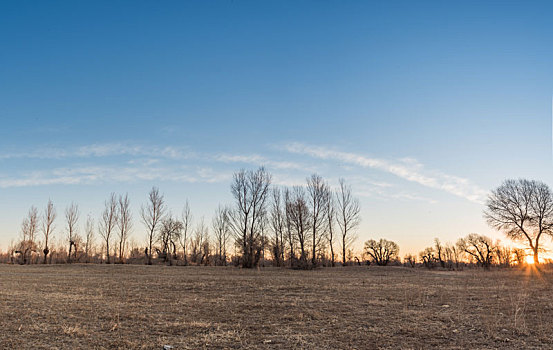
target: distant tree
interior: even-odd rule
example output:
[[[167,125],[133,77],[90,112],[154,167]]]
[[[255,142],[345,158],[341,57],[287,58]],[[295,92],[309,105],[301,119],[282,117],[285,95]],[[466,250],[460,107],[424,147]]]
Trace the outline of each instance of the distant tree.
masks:
[[[94,237],[94,220],[91,215],[88,215],[85,227],[85,255],[87,264],[90,260],[90,258]]]
[[[403,259],[404,263],[404,265],[406,265],[409,267],[415,267],[417,263],[417,257],[411,254],[407,254]]]
[[[339,179],[339,189],[336,194],[337,198],[337,221],[341,231],[342,262],[345,267],[346,263],[346,253],[347,249],[356,239],[354,232],[355,228],[360,224],[360,208],[359,201],[355,198],[353,196],[351,188],[347,186],[344,179]]]
[[[311,263],[314,267],[317,263],[317,254],[320,250],[321,243],[325,235],[327,227],[327,209],[328,199],[331,195],[330,189],[321,176],[314,174],[307,178],[307,185],[308,203],[310,214],[309,219],[310,217],[311,241]]]
[[[79,212],[78,205],[75,203],[71,203],[71,205],[67,207],[65,211],[66,225],[67,235],[69,243],[69,250],[67,260],[69,264],[71,262],[71,258],[72,248],[73,248],[74,257],[76,260],[78,237],[78,227],[77,225],[80,213]]]
[[[295,266],[297,258],[296,255],[296,246],[297,244],[295,235],[292,226],[292,216],[290,211],[291,209],[288,204],[292,202],[292,191],[288,188],[284,188],[284,211],[285,225],[286,237],[289,249],[289,258],[290,266]]]
[[[334,250],[335,230],[336,211],[334,198],[331,194],[327,196],[326,209],[327,231],[326,237],[327,239],[327,243],[329,247],[330,251],[330,255],[331,265],[333,268],[335,265],[335,254]]]
[[[399,248],[398,244],[394,242],[385,239],[381,239],[378,241],[372,239],[365,242],[364,249],[365,254],[371,257],[376,264],[380,266],[386,266],[389,262],[398,258]]]
[[[448,244],[442,249],[444,250],[445,262],[446,267],[450,269],[454,269],[452,268],[459,269],[460,267],[460,258],[461,252],[459,248],[455,245]]]
[[[487,269],[489,269],[493,262],[494,247],[492,243],[491,239],[485,236],[473,233],[459,240],[457,244],[459,248],[468,254],[468,255],[476,260],[477,264]]]
[[[423,263],[425,267],[430,269],[435,267],[436,258],[435,256],[435,252],[433,247],[428,247],[418,254]]]
[[[147,238],[148,246],[146,254],[148,259],[147,264],[152,265],[152,253],[153,245],[156,239],[157,230],[165,214],[165,205],[164,196],[159,193],[159,188],[153,187],[149,194],[148,203],[144,206],[141,207],[141,216],[143,224],[147,227]]]
[[[497,258],[497,262],[500,266],[505,267],[509,267],[513,264],[512,263],[513,252],[511,248],[507,246],[501,245],[501,244],[498,240],[494,246],[495,246],[495,255]]]
[[[231,186],[231,192],[235,200],[235,204],[233,209],[230,213],[230,223],[236,238],[237,243],[241,246],[241,266],[247,268],[251,268],[258,265],[263,248],[262,239],[263,231],[266,221],[266,205],[271,179],[270,174],[262,167],[255,171],[248,171],[242,170],[234,174]]]
[[[215,237],[217,253],[215,264],[218,265],[226,265],[227,261],[227,251],[226,253],[227,242],[230,234],[229,215],[229,208],[224,207],[219,205],[213,218],[212,224],[213,230]]]
[[[488,196],[484,215],[489,225],[505,233],[507,237],[519,241],[525,242],[533,252],[534,264],[539,264],[538,256],[541,249],[540,240],[543,236],[553,234],[553,195],[550,188],[544,182],[522,179],[516,180],[506,180]]]
[[[204,218],[201,218],[197,225],[192,238],[191,243],[190,249],[191,253],[191,260],[198,265],[207,264],[208,260],[209,260],[210,250],[209,234],[208,229],[204,222]]]
[[[286,226],[286,216],[283,208],[281,190],[280,188],[274,187],[271,193],[272,194],[270,212],[270,226],[274,235],[271,246],[271,252],[276,266],[282,266],[284,263],[284,246]]]
[[[444,268],[445,268],[446,262],[444,259],[445,259],[445,249],[438,238],[435,238],[434,241],[434,246],[436,254],[436,257],[439,262],[441,267]]]
[[[110,262],[110,244],[118,222],[118,202],[115,193],[111,193],[110,198],[105,202],[105,206],[99,225],[99,233],[103,240],[104,247],[106,252],[106,263],[109,264]]]
[[[188,200],[186,200],[182,213],[182,232],[179,241],[181,246],[183,250],[183,261],[184,265],[188,265],[187,254],[187,246],[191,229],[192,223],[192,216]]]
[[[32,252],[36,252],[37,247],[35,239],[38,228],[38,210],[33,205],[29,210],[27,216],[23,221],[21,225],[21,233],[22,237],[18,249],[14,252],[20,254],[21,258],[21,263],[26,264],[31,263]]]
[[[526,265],[526,254],[524,250],[525,249],[518,248],[514,248],[513,251],[514,258],[518,266],[523,266],[525,263]]]
[[[310,228],[311,219],[310,218],[311,214],[308,207],[304,188],[300,186],[293,186],[292,194],[287,197],[286,209],[291,225],[292,230],[299,245],[300,253],[300,268],[307,268],[307,258],[308,254],[307,247],[307,241]]]
[[[130,208],[130,202],[127,194],[124,196],[119,196],[118,205],[118,216],[117,220],[118,232],[118,236],[119,262],[122,263],[124,262],[125,251],[125,247],[128,239],[129,234],[132,228],[132,216]]]
[[[165,262],[169,263],[171,266],[174,259],[176,259],[176,248],[179,241],[183,226],[181,222],[175,219],[170,214],[165,216],[161,223],[159,231],[159,240],[162,249],[161,254]]]
[[[42,219],[42,232],[44,241],[44,245],[43,254],[44,254],[43,263],[46,264],[48,255],[50,251],[49,248],[49,243],[54,230],[54,221],[57,215],[52,201],[49,200],[43,214]]]

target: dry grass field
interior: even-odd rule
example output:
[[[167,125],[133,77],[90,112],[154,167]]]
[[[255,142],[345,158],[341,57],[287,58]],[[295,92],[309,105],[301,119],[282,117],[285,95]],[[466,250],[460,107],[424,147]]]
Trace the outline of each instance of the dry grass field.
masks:
[[[438,348],[465,349],[490,349],[553,348],[553,275],[548,272],[537,274],[527,270],[469,271],[453,272],[403,268],[354,267],[300,271],[273,269],[245,270],[236,268],[99,265],[17,266],[0,264],[0,349],[162,349],[164,344],[179,349],[219,348],[350,349],[418,349]]]

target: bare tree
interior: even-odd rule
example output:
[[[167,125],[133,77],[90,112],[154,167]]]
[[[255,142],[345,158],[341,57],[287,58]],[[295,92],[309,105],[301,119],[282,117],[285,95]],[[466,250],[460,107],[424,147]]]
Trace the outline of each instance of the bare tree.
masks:
[[[215,237],[216,242],[217,258],[216,265],[226,265],[227,261],[227,252],[226,254],[227,242],[230,234],[229,219],[229,208],[224,207],[219,205],[212,222],[213,230]]]
[[[435,238],[434,241],[434,245],[437,256],[438,261],[440,262],[440,266],[443,268],[445,268],[445,264],[444,255],[445,254],[443,246],[438,238]]]
[[[456,270],[460,268],[460,256],[462,252],[457,245],[446,244],[444,251],[447,268],[451,269],[455,266]]]
[[[272,246],[271,252],[276,266],[282,266],[284,263],[284,242],[285,238],[284,236],[286,228],[286,219],[283,207],[281,195],[281,190],[275,186],[272,191],[272,197],[270,213],[270,225],[273,232],[274,236],[271,246]]]
[[[230,221],[237,243],[242,247],[242,252],[241,263],[242,267],[251,268],[258,265],[263,248],[263,243],[262,236],[265,223],[266,209],[266,201],[271,179],[270,174],[262,167],[255,171],[248,171],[242,170],[234,174],[233,181],[231,185],[231,192],[235,199],[235,206],[230,215],[231,219]]]
[[[487,237],[473,233],[464,238],[460,239],[457,244],[459,248],[465,252],[470,256],[476,260],[477,264],[487,269],[492,265],[494,248],[491,240]]]
[[[69,249],[67,261],[69,264],[71,261],[71,256],[72,248],[74,248],[74,257],[76,260],[78,235],[77,229],[78,231],[78,227],[77,225],[80,213],[79,212],[78,205],[75,203],[71,203],[71,205],[67,207],[65,211],[66,225],[67,235],[69,243]]]
[[[327,228],[327,221],[328,197],[331,196],[329,187],[324,181],[322,177],[316,174],[314,174],[307,179],[307,191],[309,198],[310,214],[311,242],[312,255],[311,260],[312,265],[315,266],[317,262],[317,254],[320,249],[322,239],[323,240],[325,232]]]
[[[94,237],[94,220],[92,216],[88,215],[85,227],[85,255],[87,264],[90,260],[89,259]]]
[[[165,263],[169,263],[169,265],[173,265],[173,260],[176,259],[176,254],[177,244],[180,238],[182,231],[183,226],[181,222],[173,218],[171,214],[167,214],[163,219],[160,226],[159,233],[159,238],[158,238],[162,248],[159,255],[163,257]]]
[[[104,246],[106,253],[106,263],[110,264],[110,245],[114,231],[115,231],[118,220],[118,202],[115,193],[111,193],[110,197],[105,203],[105,207],[99,225],[99,233],[103,240]]]
[[[434,267],[435,267],[436,258],[435,256],[435,252],[433,247],[428,247],[423,250],[423,251],[419,253],[420,259],[422,260],[423,264],[425,267],[430,269]]]
[[[53,233],[54,229],[54,221],[57,215],[52,201],[49,200],[43,214],[42,221],[42,232],[44,240],[44,244],[43,255],[44,253],[43,263],[46,264],[48,255],[50,251],[49,247],[50,239]]]
[[[194,232],[191,242],[190,250],[191,252],[191,260],[198,265],[207,264],[209,257],[210,250],[209,235],[208,229],[204,222],[203,216],[198,223]]]
[[[495,255],[497,258],[497,262],[500,266],[505,267],[510,267],[512,264],[513,251],[510,247],[501,245],[500,241],[497,241],[495,245]]]
[[[355,228],[360,224],[360,208],[359,201],[355,198],[354,198],[350,187],[347,186],[344,179],[339,179],[339,189],[336,194],[337,198],[337,219],[341,234],[342,263],[345,267],[346,263],[346,252],[348,247],[355,241],[356,237],[354,233]]]
[[[181,246],[183,250],[183,259],[184,265],[188,265],[187,254],[187,246],[192,223],[192,216],[188,200],[186,200],[183,210],[182,215],[182,232],[179,240]]]
[[[149,199],[147,204],[141,208],[141,216],[143,224],[145,225],[148,231],[147,236],[148,247],[146,253],[148,260],[147,264],[152,265],[152,250],[156,237],[156,231],[165,214],[165,204],[163,195],[160,194],[158,188],[153,187],[149,194]]]
[[[23,221],[21,225],[21,230],[22,238],[19,244],[19,248],[14,252],[20,254],[23,264],[31,263],[32,252],[36,252],[37,246],[35,239],[38,228],[38,211],[36,207],[32,206],[29,210],[27,216]]]
[[[404,265],[410,267],[414,268],[415,267],[417,263],[417,259],[415,255],[409,254],[407,254],[403,259]]]
[[[330,253],[331,265],[333,268],[335,265],[335,259],[334,244],[335,234],[334,230],[335,226],[336,214],[335,203],[334,198],[330,192],[327,198],[326,209],[327,231],[326,238],[327,236],[328,245],[330,249]]]
[[[496,229],[504,232],[506,236],[514,240],[526,242],[534,256],[534,263],[539,264],[538,256],[541,249],[540,240],[543,235],[553,235],[553,196],[549,187],[544,182],[522,179],[516,180],[506,180],[488,196],[484,216],[487,220],[488,224]]]
[[[290,266],[294,266],[296,261],[296,255],[295,250],[297,242],[293,231],[292,222],[291,208],[288,204],[292,202],[292,195],[291,191],[287,188],[285,188],[284,193],[284,208],[286,228],[287,238],[289,249],[289,256]]]
[[[518,266],[521,266],[525,264],[526,262],[526,254],[524,250],[525,249],[518,248],[514,248],[513,250],[513,254],[516,262]]]
[[[118,232],[119,240],[118,244],[119,252],[119,262],[122,263],[124,262],[125,250],[125,246],[127,242],[129,233],[132,228],[132,216],[130,208],[130,204],[128,194],[125,194],[125,196],[119,196],[118,205],[118,217],[117,224],[119,229]]]
[[[365,254],[371,257],[376,264],[380,266],[386,266],[391,261],[398,258],[399,248],[398,244],[394,242],[385,239],[381,239],[378,241],[372,239],[365,242],[364,248]]]
[[[287,214],[291,224],[292,231],[293,231],[299,245],[300,251],[300,263],[302,268],[307,268],[307,258],[308,254],[307,241],[311,222],[310,218],[311,214],[308,207],[304,188],[300,186],[295,186],[292,191],[291,195],[287,196],[286,208]]]

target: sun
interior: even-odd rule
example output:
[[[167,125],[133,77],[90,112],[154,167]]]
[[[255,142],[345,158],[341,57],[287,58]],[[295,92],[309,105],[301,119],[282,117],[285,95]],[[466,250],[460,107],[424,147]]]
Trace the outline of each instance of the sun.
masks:
[[[530,264],[534,264],[534,257],[531,255],[527,255],[526,258],[526,263],[530,265]]]

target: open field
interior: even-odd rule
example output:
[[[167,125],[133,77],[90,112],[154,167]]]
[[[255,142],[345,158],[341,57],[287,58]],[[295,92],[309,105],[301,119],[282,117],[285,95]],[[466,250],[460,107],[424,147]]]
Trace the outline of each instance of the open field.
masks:
[[[235,268],[139,266],[119,265],[0,266],[0,349],[71,349],[86,348],[161,349],[165,343],[179,349],[216,348],[394,349],[451,348],[513,349],[553,347],[553,276],[550,272],[531,274],[524,270],[474,271],[450,272],[403,268],[354,267],[300,271],[273,269],[247,270]]]

